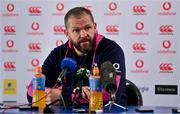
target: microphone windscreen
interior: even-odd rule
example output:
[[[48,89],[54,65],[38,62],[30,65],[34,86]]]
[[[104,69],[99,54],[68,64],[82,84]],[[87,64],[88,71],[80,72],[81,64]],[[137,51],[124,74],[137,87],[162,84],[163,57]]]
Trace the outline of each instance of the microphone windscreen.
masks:
[[[84,84],[88,84],[89,82],[90,72],[91,71],[85,68],[79,68],[81,69],[77,70],[76,76],[77,82],[80,81],[84,82],[82,83]]]
[[[76,60],[72,58],[67,57],[65,58],[61,61],[61,69],[63,69],[68,68],[69,72],[74,72],[77,66],[77,64]]]
[[[101,79],[102,87],[109,93],[113,91],[115,92],[117,90],[116,81],[116,71],[111,62],[109,61],[107,61],[101,64]]]
[[[79,77],[83,77],[81,78],[86,77],[90,77],[90,70],[89,70],[85,68],[81,68],[77,71],[76,76]]]

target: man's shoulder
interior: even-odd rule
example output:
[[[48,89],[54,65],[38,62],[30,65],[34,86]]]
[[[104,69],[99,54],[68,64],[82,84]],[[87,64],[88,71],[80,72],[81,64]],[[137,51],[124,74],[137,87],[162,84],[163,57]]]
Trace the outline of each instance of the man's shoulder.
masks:
[[[120,46],[114,41],[105,37],[104,37],[99,44],[101,48],[102,47],[106,48],[104,47],[109,48],[107,47],[115,48],[115,47],[119,48]]]
[[[56,52],[63,51],[67,50],[68,47],[66,46],[68,46],[66,42],[65,44],[63,44],[54,48],[53,50]]]

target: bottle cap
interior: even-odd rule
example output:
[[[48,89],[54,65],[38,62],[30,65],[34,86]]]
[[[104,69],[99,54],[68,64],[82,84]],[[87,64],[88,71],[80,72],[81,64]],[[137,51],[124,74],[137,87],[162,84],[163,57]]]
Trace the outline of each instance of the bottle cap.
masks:
[[[95,76],[99,76],[99,69],[97,65],[98,64],[94,64],[92,71],[92,74]]]
[[[43,72],[42,71],[42,67],[41,66],[37,66],[36,68],[36,72],[39,73]]]

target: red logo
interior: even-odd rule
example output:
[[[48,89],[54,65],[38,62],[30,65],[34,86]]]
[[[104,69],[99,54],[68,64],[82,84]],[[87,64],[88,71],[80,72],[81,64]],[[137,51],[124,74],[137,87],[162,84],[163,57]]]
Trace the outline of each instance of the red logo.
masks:
[[[56,42],[56,46],[59,46],[63,44],[63,41],[61,40],[57,40]]]
[[[29,7],[29,13],[36,14],[41,13],[41,7]]]
[[[31,26],[34,31],[35,29],[35,31],[39,29],[40,26],[39,23],[35,22],[33,22]]]
[[[138,59],[135,63],[135,64],[137,68],[141,68],[145,65],[144,64],[143,60]]]
[[[14,26],[10,26],[8,25],[4,27],[4,32],[7,32],[5,33],[9,32],[10,33],[11,32],[12,33],[16,32],[16,27]]]
[[[37,59],[32,59],[31,63],[33,67],[37,67],[39,64],[39,60]]]
[[[106,31],[110,33],[115,33],[119,32],[119,26],[115,25],[110,25],[106,26]]]
[[[133,49],[136,51],[145,51],[145,46],[144,48],[145,44],[143,43],[134,43],[133,45]]]
[[[146,6],[140,6],[138,5],[137,7],[137,5],[133,7],[133,12],[136,13],[140,13],[138,14],[145,13],[146,12],[145,7]]]
[[[144,28],[144,24],[141,22],[137,22],[136,25],[136,29],[138,30],[142,30]]]
[[[160,28],[160,32],[167,33],[173,32],[173,26],[171,25],[161,25]]]
[[[15,69],[16,68],[15,63],[16,62],[7,61],[9,62],[4,62],[4,68],[7,69]]]
[[[29,43],[29,45],[28,45],[30,50],[40,50],[41,49],[40,44],[41,43]]]
[[[173,69],[172,64],[170,63],[161,63],[159,67],[161,71],[172,71]]]
[[[166,11],[171,9],[172,6],[170,2],[164,2],[162,6],[165,11],[166,9]]]
[[[115,2],[111,2],[109,5],[109,9],[112,11],[116,10],[117,8],[117,4]]]
[[[14,4],[9,3],[7,6],[7,11],[11,12],[14,11],[14,7],[15,9]]]
[[[170,48],[171,46],[171,42],[168,40],[164,40],[162,44],[164,48]]]
[[[12,40],[8,40],[6,43],[6,44],[8,48],[12,48],[14,45],[14,41]]]
[[[62,25],[55,25],[54,28],[54,32],[63,33],[64,33],[65,27]]]
[[[63,3],[59,3],[56,5],[56,9],[59,11],[62,11],[64,8],[64,4]]]

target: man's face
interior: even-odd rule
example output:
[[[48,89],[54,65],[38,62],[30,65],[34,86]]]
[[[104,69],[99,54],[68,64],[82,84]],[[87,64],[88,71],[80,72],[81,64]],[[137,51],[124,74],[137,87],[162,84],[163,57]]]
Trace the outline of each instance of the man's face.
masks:
[[[85,14],[81,16],[77,18],[78,17],[71,16],[68,21],[66,30],[65,31],[66,36],[71,40],[74,46],[75,49],[84,54],[86,54],[93,49],[93,47],[95,44],[95,39],[96,27],[96,23],[92,22],[92,21],[89,15]]]

